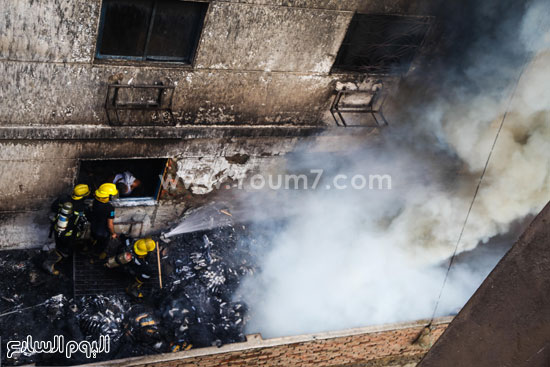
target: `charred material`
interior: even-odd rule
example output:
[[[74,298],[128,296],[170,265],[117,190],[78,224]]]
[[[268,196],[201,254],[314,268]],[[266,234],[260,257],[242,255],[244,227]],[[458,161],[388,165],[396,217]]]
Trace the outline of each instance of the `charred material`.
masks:
[[[44,254],[37,250],[22,250],[3,252],[0,262],[0,273],[5,281],[0,283],[0,325],[4,365],[19,365],[33,363],[37,365],[68,365],[157,353],[186,350],[191,348],[225,344],[245,340],[243,329],[247,320],[247,305],[235,300],[235,292],[243,276],[253,273],[256,268],[250,248],[257,245],[257,241],[248,229],[241,225],[175,236],[170,243],[161,249],[163,280],[164,288],[153,287],[149,297],[138,303],[127,295],[110,293],[72,297],[72,265],[61,269],[61,275],[56,277],[45,273],[40,267]],[[24,340],[29,334],[35,340],[52,341],[55,335],[63,335],[65,340],[94,341],[102,335],[110,337],[110,352],[101,354],[91,360],[81,353],[75,353],[69,360],[62,353],[25,353],[15,354],[8,360],[5,354],[7,340]]]
[[[83,309],[77,316],[80,328],[84,334],[95,340],[99,338],[100,335],[109,336],[112,341],[117,342],[122,335],[122,324],[124,317],[124,313],[128,306],[124,299],[113,297],[108,297],[101,295],[94,297],[83,297],[79,299],[79,304],[83,305]],[[77,312],[79,307],[75,304],[72,309]]]
[[[173,324],[180,325],[174,332],[174,336],[178,342],[190,340],[197,346],[221,345],[226,343],[244,341],[243,327],[246,321],[246,305],[240,302],[234,302],[233,297],[242,277],[256,271],[250,247],[255,241],[244,226],[236,227],[231,226],[206,232],[197,232],[175,238],[178,245],[171,245],[167,258],[171,259],[169,267],[169,284],[163,292],[169,294],[161,306],[165,318],[170,318]]]

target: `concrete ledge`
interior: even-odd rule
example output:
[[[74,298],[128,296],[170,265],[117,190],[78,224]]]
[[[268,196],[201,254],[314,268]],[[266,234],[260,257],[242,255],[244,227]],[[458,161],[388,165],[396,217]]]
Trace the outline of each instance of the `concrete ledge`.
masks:
[[[188,351],[128,358],[124,359],[87,364],[82,366],[102,366],[125,367],[146,365],[153,364],[161,364],[173,361],[183,361],[193,358],[260,349],[295,344],[313,342],[325,340],[357,336],[367,334],[372,334],[388,332],[409,329],[422,330],[429,322],[429,320],[421,320],[413,322],[387,324],[319,333],[263,339],[261,334],[257,334],[247,335],[247,342],[228,344],[221,347],[212,347],[193,349]],[[452,321],[453,317],[444,317],[433,320],[432,324],[432,328],[448,324]]]
[[[176,127],[130,126],[113,127],[109,126],[85,125],[65,125],[61,126],[0,126],[0,140],[100,140],[123,139],[187,139],[245,137],[295,137],[317,135],[326,131],[327,127],[309,125],[305,126],[289,125],[259,125],[255,126],[247,125],[185,125]],[[340,131],[346,130],[341,128]]]

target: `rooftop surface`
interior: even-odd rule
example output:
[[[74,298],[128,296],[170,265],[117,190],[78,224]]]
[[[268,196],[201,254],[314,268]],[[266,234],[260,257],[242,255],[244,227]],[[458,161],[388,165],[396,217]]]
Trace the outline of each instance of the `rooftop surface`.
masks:
[[[514,246],[499,263],[449,326],[445,332],[419,365],[419,367],[462,366],[492,367],[497,366],[547,366],[550,359],[550,344],[548,340],[550,333],[550,297],[550,276],[550,202],[533,221]]]

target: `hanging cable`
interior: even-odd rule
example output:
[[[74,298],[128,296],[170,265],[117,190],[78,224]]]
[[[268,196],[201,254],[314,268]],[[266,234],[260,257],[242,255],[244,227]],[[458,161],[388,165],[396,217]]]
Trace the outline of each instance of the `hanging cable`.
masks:
[[[458,248],[463,236],[468,220],[480,188],[482,182],[486,172],[493,152],[499,137],[508,113],[513,99],[514,99],[519,83],[528,63],[529,55],[527,55],[525,60],[522,65],[522,68],[518,76],[512,92],[508,101],[506,109],[503,115],[492,145],[488,155],[482,172],[480,176],[466,216],[456,243],[453,254],[449,262],[443,282],[442,286],[440,290],[432,316],[427,327],[431,326],[436,315],[443,292],[452,266],[456,256]]]
[[[0,317],[3,317],[12,314],[24,311],[30,309],[45,305],[48,302],[46,301],[36,305],[14,310],[4,313],[0,314]]]

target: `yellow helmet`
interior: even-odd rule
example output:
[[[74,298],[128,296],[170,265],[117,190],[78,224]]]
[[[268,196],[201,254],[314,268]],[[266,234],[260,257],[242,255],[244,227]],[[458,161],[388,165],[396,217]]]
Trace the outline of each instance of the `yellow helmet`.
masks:
[[[74,187],[72,198],[74,200],[80,200],[90,194],[89,186],[85,184],[79,184]]]
[[[142,256],[152,251],[156,248],[156,242],[150,238],[144,238],[146,239],[141,239],[135,242],[134,247],[134,251],[137,255]]]
[[[109,200],[116,199],[118,196],[118,191],[115,184],[111,183],[104,183],[95,191],[95,195],[96,199],[100,201],[105,203],[109,201]]]

